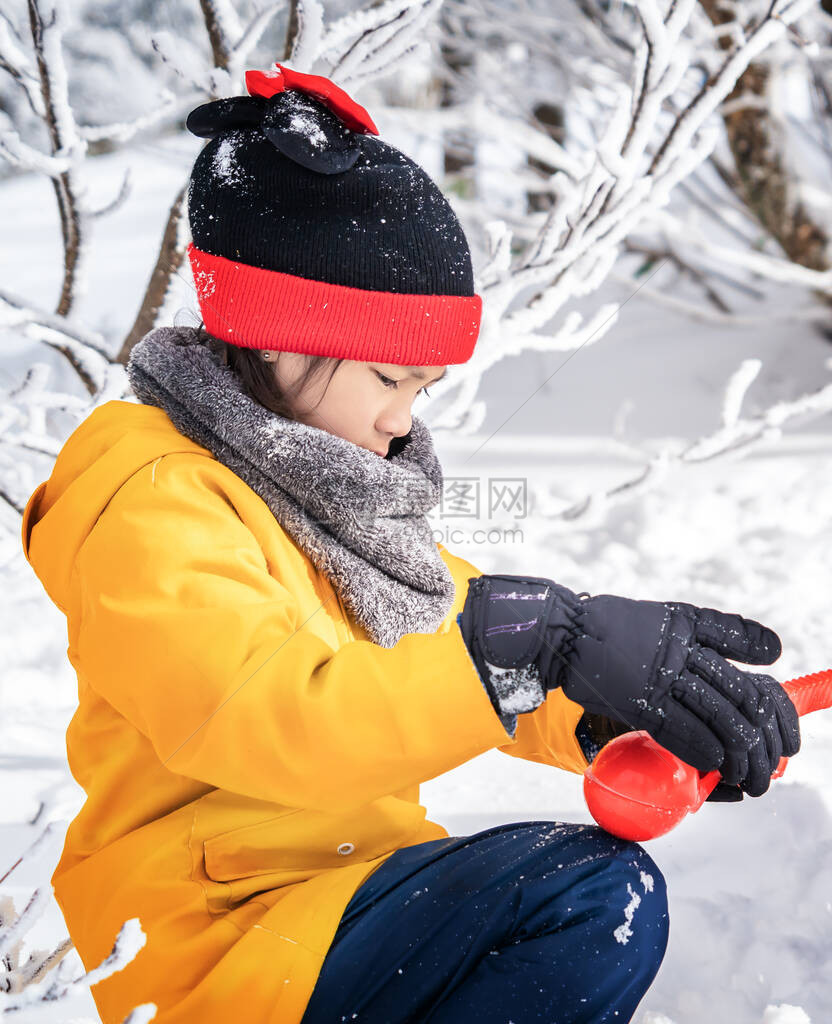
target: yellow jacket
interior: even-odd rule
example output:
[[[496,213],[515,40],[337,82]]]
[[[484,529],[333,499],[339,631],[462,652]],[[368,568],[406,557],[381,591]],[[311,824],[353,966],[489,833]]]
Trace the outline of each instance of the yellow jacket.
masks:
[[[236,1017],[250,1024],[298,1024],[344,909],[368,874],[396,849],[448,835],[419,804],[419,785],[492,748],[580,774],[587,764],[573,732],[583,709],[555,690],[535,712],[519,716],[516,737],[508,737],[484,690],[455,621],[476,568],[438,545],[458,587],[454,604],[437,632],[406,634],[392,649],[380,648],[346,612],[333,588],[281,527],[259,495],[208,451],[179,433],[161,408],[110,400],[87,417],[65,442],[50,477],[29,498],[22,522],[23,551],[53,601],[68,616],[68,655],[78,677],[78,707],[66,733],[69,766],[88,798],[70,827],[52,880],[69,932],[87,969],[106,957],[124,920],[138,915],[148,942],[129,965],[91,989],[104,1024],[119,1022],[137,1003],[156,1002],[158,1024],[225,1024]]]

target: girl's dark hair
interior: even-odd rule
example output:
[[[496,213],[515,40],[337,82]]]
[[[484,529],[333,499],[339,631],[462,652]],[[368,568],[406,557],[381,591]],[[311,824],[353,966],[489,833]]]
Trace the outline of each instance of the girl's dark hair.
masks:
[[[210,334],[201,323],[198,329],[200,341],[239,377],[250,397],[272,412],[285,418],[296,420],[288,394],[281,386],[271,363],[262,360],[261,350],[245,348],[230,344]],[[332,378],[343,360],[325,356],[307,355],[305,368],[294,388],[299,391],[325,370],[326,364],[333,363],[332,369],[321,397],[321,401]],[[385,458],[390,459],[401,452],[411,440],[412,431],[405,435],[393,438]]]
[[[273,364],[263,360],[261,350],[235,346],[213,336],[200,324],[199,331],[199,340],[239,377],[250,397],[272,412],[288,419],[298,419],[293,411],[289,392],[283,389],[274,371]],[[306,355],[306,367],[294,387],[299,391],[324,371],[327,364],[333,364],[327,383],[327,387],[343,359],[314,355]],[[325,387],[319,403],[326,391]]]

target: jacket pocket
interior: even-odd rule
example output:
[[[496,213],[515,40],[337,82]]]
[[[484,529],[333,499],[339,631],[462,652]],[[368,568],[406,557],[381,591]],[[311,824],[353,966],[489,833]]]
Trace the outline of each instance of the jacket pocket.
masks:
[[[421,805],[386,796],[346,816],[305,809],[290,810],[273,818],[213,836],[203,841],[204,869],[209,879],[225,884],[225,905],[228,909],[258,892],[305,880],[327,870],[358,862],[370,861],[405,845],[420,830],[426,811]]]

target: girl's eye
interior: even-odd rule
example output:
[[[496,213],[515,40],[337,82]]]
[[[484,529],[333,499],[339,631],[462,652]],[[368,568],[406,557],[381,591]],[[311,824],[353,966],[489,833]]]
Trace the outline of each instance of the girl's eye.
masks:
[[[389,386],[397,387],[398,382],[382,374],[378,371],[375,371],[385,387],[391,387]],[[429,392],[426,387],[421,388],[419,393],[423,393],[429,397]]]

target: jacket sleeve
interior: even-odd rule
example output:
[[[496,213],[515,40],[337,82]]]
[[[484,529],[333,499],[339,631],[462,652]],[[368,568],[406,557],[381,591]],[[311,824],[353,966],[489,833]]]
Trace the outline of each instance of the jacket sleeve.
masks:
[[[561,689],[550,690],[544,701],[534,711],[518,714],[517,726],[513,741],[497,745],[500,751],[509,755],[554,766],[581,775],[589,764],[575,731],[584,711],[582,706],[568,699]],[[459,606],[461,610],[469,578],[483,575],[482,571],[457,555],[453,555],[441,546],[445,558],[463,588]],[[451,628],[458,631],[459,627],[455,625]]]
[[[236,511],[207,458],[172,455],[137,472],[121,486],[98,519],[79,552],[77,568],[81,604],[76,666],[88,684],[148,738],[161,761],[173,772],[255,798],[326,811],[346,811],[446,772],[506,740],[506,733],[492,706],[458,630],[407,634],[389,650],[369,641],[351,641],[334,650],[310,628],[310,614],[302,622],[290,586],[271,574],[261,544]]]

